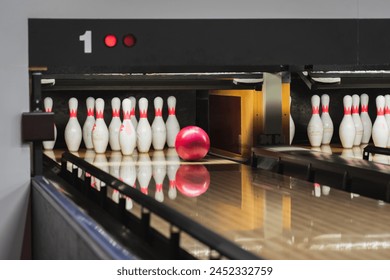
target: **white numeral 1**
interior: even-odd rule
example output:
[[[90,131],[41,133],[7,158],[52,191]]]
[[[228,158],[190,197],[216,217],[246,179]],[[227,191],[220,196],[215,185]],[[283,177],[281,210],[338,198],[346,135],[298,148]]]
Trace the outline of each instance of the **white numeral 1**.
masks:
[[[88,30],[85,33],[79,36],[79,41],[85,42],[84,43],[84,53],[92,53],[92,40],[91,42],[92,35],[92,31]]]

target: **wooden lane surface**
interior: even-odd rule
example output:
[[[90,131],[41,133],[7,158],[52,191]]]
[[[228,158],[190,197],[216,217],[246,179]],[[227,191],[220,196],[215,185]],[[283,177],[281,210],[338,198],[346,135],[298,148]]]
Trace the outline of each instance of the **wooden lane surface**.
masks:
[[[204,162],[210,177],[210,183],[206,191],[199,196],[187,197],[177,185],[175,197],[170,193],[169,180],[165,177],[163,185],[163,203],[173,208],[255,254],[268,259],[390,259],[390,205],[379,201],[337,190],[328,188],[299,180],[219,159],[211,157]],[[181,245],[199,258],[208,258],[209,249],[188,236],[184,236],[181,241]],[[169,225],[153,215],[151,221],[153,226],[164,234],[169,235]],[[155,181],[151,178],[148,188],[148,195],[156,197]],[[129,211],[140,212],[139,205],[134,204]],[[120,162],[110,162],[110,155],[107,155],[107,162],[120,167]],[[115,173],[112,168],[108,171]]]

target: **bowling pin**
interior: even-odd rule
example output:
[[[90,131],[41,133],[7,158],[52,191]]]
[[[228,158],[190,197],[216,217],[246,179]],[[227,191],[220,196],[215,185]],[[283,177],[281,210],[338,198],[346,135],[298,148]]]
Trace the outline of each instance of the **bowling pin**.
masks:
[[[289,124],[289,143],[291,146],[295,133],[295,124],[291,115],[291,95],[290,98],[290,107]]]
[[[137,128],[138,123],[135,115],[136,102],[136,98],[134,97],[129,97],[129,98],[131,101],[131,106],[130,119],[133,124],[134,129],[136,130]]]
[[[325,145],[329,145],[331,141],[333,135],[334,129],[332,120],[329,114],[329,105],[330,99],[328,94],[324,94],[321,96],[321,100],[322,110],[321,119],[323,126],[323,133],[322,144]]]
[[[99,98],[95,100],[96,115],[96,119],[92,132],[92,138],[94,149],[97,154],[105,153],[108,145],[109,139],[109,134],[107,126],[104,120],[104,100],[100,98]]]
[[[154,99],[155,117],[151,126],[152,128],[152,143],[154,150],[161,150],[164,148],[166,141],[166,126],[164,121],[162,117],[163,99],[161,97],[157,97]]]
[[[119,98],[118,97],[114,97],[111,101],[112,113],[112,119],[109,125],[109,143],[112,151],[117,151],[121,150],[121,147],[119,141],[119,131],[122,124],[122,123],[120,119],[120,106],[121,102]]]
[[[120,128],[119,137],[119,141],[121,150],[123,155],[130,155],[133,153],[136,146],[137,137],[136,132],[130,119],[131,113],[132,102],[129,98],[125,98],[122,102],[123,116],[123,121]]]
[[[149,151],[151,145],[152,139],[152,132],[151,127],[147,118],[148,102],[149,101],[145,98],[141,98],[139,101],[139,105],[140,117],[136,132],[137,134],[137,144],[138,152],[144,153]]]
[[[52,150],[54,147],[56,141],[57,135],[57,129],[55,123],[54,124],[54,140],[48,141],[43,141],[43,146],[45,150]],[[44,106],[45,112],[52,112],[53,102],[52,98],[50,97],[46,97],[44,100]]]
[[[152,177],[152,167],[150,158],[148,153],[141,153],[140,152],[139,157],[137,164],[138,164],[137,176],[141,192],[145,194],[148,194],[148,189],[150,181]]]
[[[167,167],[167,173],[169,181],[169,184],[168,197],[173,200],[175,199],[177,195],[176,182],[176,175],[177,171],[180,166],[180,159],[175,148],[168,148],[166,153]]]
[[[311,99],[312,109],[312,116],[308,124],[307,131],[308,136],[310,143],[312,147],[320,147],[321,145],[323,134],[323,125],[321,119],[319,115],[320,97],[317,95],[313,95]]]
[[[339,129],[339,135],[343,148],[347,149],[351,149],[354,143],[356,132],[355,125],[351,115],[352,99],[353,98],[349,95],[345,95],[343,99],[344,111],[344,116],[341,122]]]
[[[312,194],[316,197],[320,197],[321,195],[321,185],[317,183],[314,183],[314,191],[313,189]]]
[[[87,113],[87,117],[85,122],[84,123],[82,131],[83,131],[83,140],[85,145],[87,149],[93,149],[92,134],[92,130],[95,123],[94,110],[95,103],[95,99],[92,97],[88,97],[86,101]]]
[[[166,122],[167,138],[167,143],[168,147],[175,147],[175,143],[176,137],[180,130],[180,126],[176,117],[175,111],[176,105],[176,99],[174,96],[170,96],[167,100],[168,108],[168,117]]]
[[[64,135],[66,144],[69,151],[73,152],[77,152],[80,146],[82,138],[82,132],[81,127],[78,121],[77,116],[78,101],[75,97],[71,97],[68,103],[69,107],[70,117],[65,129]]]
[[[354,122],[355,128],[356,134],[355,132],[354,146],[358,146],[362,143],[361,142],[363,135],[363,126],[359,113],[359,107],[360,99],[358,95],[356,94],[355,93],[352,97],[352,118]]]
[[[390,95],[385,95],[385,117],[387,124],[389,128],[390,129]],[[390,130],[389,131],[389,136],[387,144],[387,147],[390,148]]]
[[[163,202],[164,198],[163,187],[163,182],[165,178],[167,172],[166,169],[166,164],[165,157],[163,151],[159,150],[157,150],[153,152],[152,161],[153,166],[152,169],[152,175],[155,182],[156,188],[155,195],[155,199],[160,202]]]
[[[389,134],[389,129],[386,120],[384,116],[385,98],[384,96],[380,95],[376,98],[377,116],[372,128],[372,135],[373,141],[375,146],[385,148],[387,147],[388,140]]]
[[[369,143],[371,137],[372,129],[372,123],[368,113],[368,109],[369,97],[367,94],[362,94],[360,98],[361,98],[361,111],[360,115],[363,127],[363,132],[362,143],[365,144]]]

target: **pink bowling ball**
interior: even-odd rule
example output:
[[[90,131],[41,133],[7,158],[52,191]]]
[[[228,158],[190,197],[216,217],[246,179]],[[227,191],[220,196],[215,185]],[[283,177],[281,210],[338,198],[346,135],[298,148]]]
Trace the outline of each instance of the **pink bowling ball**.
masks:
[[[180,130],[180,131],[177,135],[175,142],[175,147],[178,154],[181,159],[191,161],[196,161],[201,159],[205,157],[209,150],[210,146],[210,140],[208,134],[204,130],[199,127],[195,126],[187,126]]]

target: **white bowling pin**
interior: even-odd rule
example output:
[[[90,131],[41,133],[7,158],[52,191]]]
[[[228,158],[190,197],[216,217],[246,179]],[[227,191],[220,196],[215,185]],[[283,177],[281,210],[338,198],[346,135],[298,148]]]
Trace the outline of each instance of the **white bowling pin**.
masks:
[[[169,185],[168,196],[172,200],[176,198],[177,194],[176,183],[176,173],[180,166],[180,159],[175,148],[168,148],[166,153],[167,167],[167,173],[169,181]]]
[[[329,113],[329,108],[330,98],[328,94],[324,94],[321,96],[321,100],[322,110],[321,119],[323,126],[323,133],[322,144],[325,145],[331,144],[330,143],[333,135],[334,129],[332,120]]]
[[[153,152],[152,161],[153,166],[152,169],[152,175],[156,185],[155,198],[158,202],[163,202],[164,198],[163,187],[163,182],[165,178],[167,172],[166,167],[166,163],[163,151],[159,150],[161,151],[155,151]]]
[[[78,101],[76,98],[72,97],[69,101],[69,107],[70,117],[65,129],[64,135],[66,144],[69,151],[73,152],[77,152],[80,146],[82,138],[82,132],[81,127],[78,121],[77,116]]]
[[[321,119],[319,115],[320,97],[317,95],[313,95],[311,99],[312,109],[312,115],[307,128],[307,132],[310,143],[312,147],[320,147],[321,145],[322,140],[323,136],[323,125]]]
[[[118,97],[114,97],[111,101],[112,113],[112,119],[109,125],[109,142],[111,150],[116,151],[122,150],[121,149],[119,141],[119,131],[122,123],[120,119],[120,106],[121,102],[119,98]]]
[[[136,130],[137,128],[138,122],[136,118],[135,111],[137,102],[136,104],[136,98],[134,97],[129,97],[129,98],[131,101],[131,108],[130,117],[131,121],[133,124],[134,129]]]
[[[368,111],[369,96],[366,94],[362,94],[360,98],[362,99],[360,100],[361,106],[361,111],[360,115],[363,127],[363,132],[362,143],[365,144],[369,143],[371,137],[372,129],[372,122],[369,116]]]
[[[54,147],[56,141],[57,135],[57,129],[55,123],[54,124],[54,140],[48,141],[43,141],[43,146],[45,150],[52,150]],[[45,112],[52,112],[53,102],[52,98],[50,97],[46,97],[44,100],[44,106]]]
[[[137,134],[137,147],[139,152],[144,153],[149,151],[151,145],[152,139],[152,131],[147,116],[148,104],[148,100],[145,98],[141,98],[139,101],[139,105],[140,117],[136,132]]]
[[[344,116],[341,122],[339,129],[339,135],[343,148],[347,149],[351,149],[354,143],[356,131],[354,122],[351,115],[352,99],[353,98],[349,95],[345,95],[343,99],[344,111]]]
[[[372,135],[373,141],[375,146],[385,148],[387,147],[388,140],[389,134],[389,128],[387,124],[386,120],[384,116],[385,98],[384,96],[380,95],[376,98],[377,115],[376,119],[373,125],[372,131]]]
[[[291,115],[291,95],[290,97],[290,107],[289,124],[289,143],[291,146],[294,137],[295,135],[295,124]]]
[[[385,118],[389,128],[390,129],[390,95],[385,95]],[[390,148],[390,131],[389,132],[389,136],[387,144],[387,147]]]
[[[152,130],[152,143],[154,150],[161,150],[164,148],[166,141],[166,126],[162,117],[163,100],[161,97],[157,97],[154,99],[155,117],[151,126]]]
[[[125,98],[122,102],[123,116],[123,121],[120,128],[119,137],[119,141],[121,150],[124,156],[125,155],[130,155],[133,153],[136,146],[137,137],[136,132],[134,128],[130,118],[132,103],[130,99],[129,98]]]
[[[168,108],[168,117],[166,122],[167,138],[167,143],[168,147],[175,147],[175,143],[176,137],[180,130],[180,126],[176,117],[176,112],[175,114],[176,108],[176,99],[174,96],[170,96],[167,100]]]
[[[150,181],[152,177],[152,167],[150,158],[148,153],[139,153],[139,158],[137,163],[138,167],[137,176],[141,192],[145,194],[148,194],[148,189]]]
[[[92,137],[94,149],[97,154],[101,153],[105,153],[108,145],[109,139],[109,134],[107,126],[104,120],[104,100],[100,98],[99,98],[95,100],[96,115],[96,119],[92,132]]]
[[[363,126],[359,113],[359,107],[360,99],[358,95],[356,94],[355,93],[352,97],[352,118],[354,122],[355,128],[355,132],[354,146],[359,146],[361,143],[363,135]]]
[[[95,99],[92,97],[88,97],[86,101],[87,113],[87,117],[84,123],[83,128],[83,140],[85,145],[87,149],[93,149],[92,134],[92,130],[95,123],[94,110],[95,103]]]

